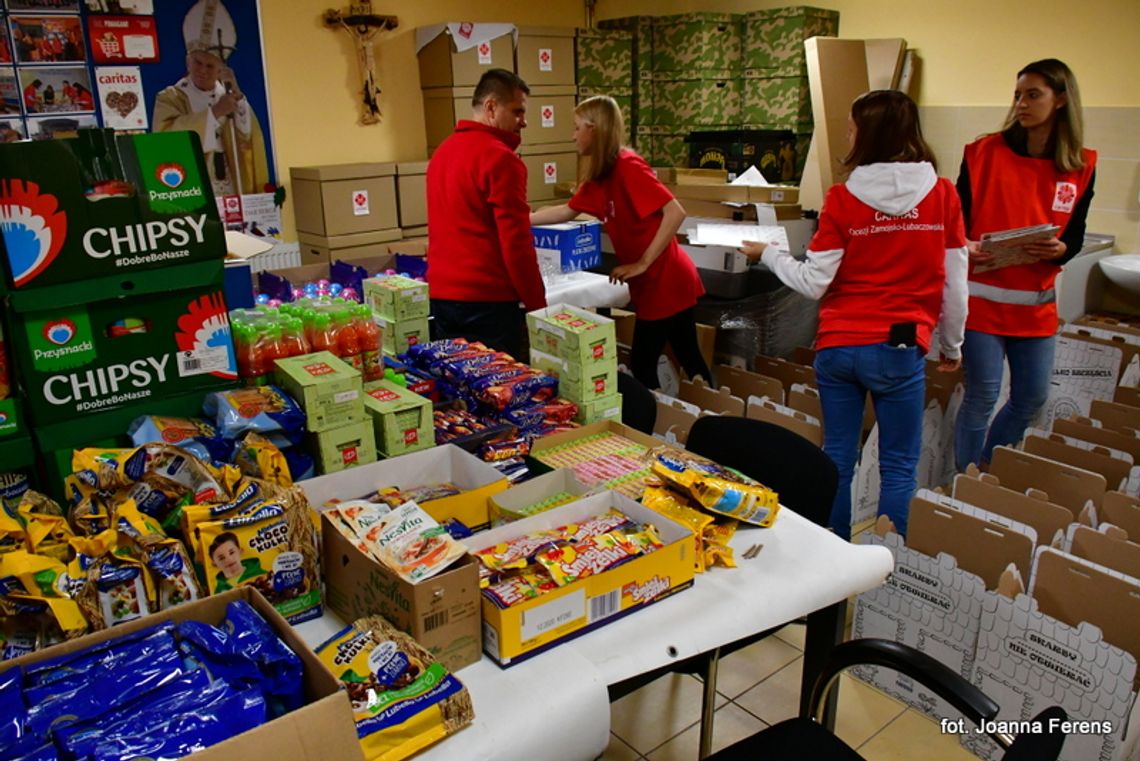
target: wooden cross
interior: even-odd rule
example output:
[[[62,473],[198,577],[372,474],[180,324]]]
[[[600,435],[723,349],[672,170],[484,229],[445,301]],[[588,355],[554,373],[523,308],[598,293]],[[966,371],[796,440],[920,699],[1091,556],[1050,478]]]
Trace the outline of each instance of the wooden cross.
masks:
[[[379,99],[381,91],[376,68],[373,40],[380,32],[396,28],[398,22],[395,16],[373,14],[371,0],[364,1],[351,4],[347,13],[332,8],[326,11],[323,18],[325,25],[331,28],[341,27],[351,33],[356,50],[363,83],[361,120],[363,124],[379,124],[381,113]]]

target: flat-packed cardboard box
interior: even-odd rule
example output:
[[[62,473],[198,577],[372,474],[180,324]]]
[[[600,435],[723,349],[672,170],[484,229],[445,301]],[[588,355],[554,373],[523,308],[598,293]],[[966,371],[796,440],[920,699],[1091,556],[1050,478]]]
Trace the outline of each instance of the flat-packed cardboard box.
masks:
[[[377,614],[414,638],[450,671],[454,672],[481,659],[480,599],[477,560],[468,555],[438,574],[415,584],[410,583],[360,550],[322,515],[322,565],[325,575],[328,608],[346,621]],[[322,479],[313,479],[299,483],[315,506],[321,498],[309,493],[309,486]]]
[[[365,417],[362,395],[362,380],[360,371],[328,352],[317,352],[276,361],[276,383],[297,401],[307,414],[306,430],[317,433],[364,421]]]
[[[728,184],[697,184],[682,182],[666,183],[666,187],[684,204],[687,200],[715,202],[717,203],[728,202],[759,204],[796,205],[799,197],[799,187],[788,185],[755,186]]]
[[[364,384],[364,403],[366,412],[374,427],[377,450],[386,457],[392,457],[435,446],[432,407],[429,400],[397,384],[387,380]]]
[[[405,353],[410,346],[429,341],[429,322],[427,317],[422,317],[396,321],[374,314],[374,319],[383,331],[383,353],[389,356],[395,356]]]
[[[711,389],[702,379],[680,381],[679,399],[695,405],[700,409],[727,415],[738,416],[744,416],[745,410],[745,400],[732,394],[731,390],[725,386],[715,390]]]
[[[686,198],[678,199],[688,215],[741,222],[758,222],[761,212],[765,215],[766,223],[770,222],[769,215],[779,222],[793,221],[802,218],[802,205],[792,203],[766,203],[722,202]]]
[[[574,140],[574,111],[576,104],[577,87],[569,85],[532,86],[528,97],[527,114],[527,128],[522,131],[522,142],[527,145],[548,144],[559,144]]]
[[[427,225],[426,184],[427,160],[418,162],[401,162],[396,164],[399,227],[403,229],[421,227]]]
[[[396,196],[395,163],[356,163],[310,167],[295,167],[290,169],[297,231],[325,237],[394,229],[399,227]]]
[[[458,52],[453,34],[470,36],[469,24],[464,23],[417,29],[418,60],[421,88],[465,86],[475,87],[484,72],[492,68],[513,70],[513,40],[509,30],[492,39]]]
[[[573,27],[524,27],[518,29],[517,47],[515,52],[516,72],[532,88],[553,85],[576,85],[574,31]]]
[[[737,397],[747,400],[750,396],[767,397],[780,404],[784,403],[785,393],[783,385],[779,380],[746,370],[725,365],[718,365],[711,369],[722,387],[726,387]]]
[[[557,304],[528,313],[526,317],[531,348],[577,365],[587,374],[591,365],[604,364],[608,366],[616,356],[616,333],[613,321],[608,318],[571,305]]]
[[[1099,506],[1106,491],[1106,480],[1101,474],[1007,447],[994,447],[990,471],[1002,484],[1011,489],[1023,491],[1031,488],[1045,491],[1053,502],[1070,510],[1074,520],[1078,520],[1087,503],[1091,502],[1094,507]]]
[[[327,759],[364,760],[355,725],[351,705],[341,684],[296,632],[266,600],[250,586],[243,587],[185,604],[47,648],[4,663],[3,669],[28,666],[55,658],[168,621],[199,621],[217,626],[224,620],[227,605],[236,600],[246,600],[302,661],[305,705],[261,726],[194,753],[195,760],[214,761],[261,757],[302,761],[323,761]]]
[[[327,266],[338,260],[355,260],[369,258],[385,257],[388,251],[388,245],[391,241],[400,239],[402,233],[400,229],[390,229],[333,236],[322,236],[299,232],[298,239],[302,265],[325,265],[324,278],[328,275]]]
[[[402,489],[448,482],[463,490],[460,494],[421,503],[421,507],[438,522],[453,518],[476,530],[489,523],[488,498],[508,488],[508,481],[498,470],[454,445],[443,445],[385,460],[329,476],[324,476],[300,482],[313,506],[321,506],[333,499],[343,500],[365,497],[381,487],[391,486]]]
[[[532,202],[551,201],[558,197],[555,186],[563,182],[575,182],[578,176],[578,154],[574,142],[533,144],[524,142],[519,149],[519,154],[527,168],[527,199]]]
[[[473,108],[472,104],[475,89],[472,85],[463,87],[435,87],[423,89],[422,95],[425,123],[425,132],[429,154],[453,133],[458,120],[471,118]]]
[[[559,468],[516,485],[491,497],[489,502],[491,521],[493,527],[520,520],[586,496],[590,490],[577,479],[571,469]]]
[[[536,598],[505,609],[498,608],[487,596],[482,598],[484,651],[502,667],[510,666],[688,587],[695,574],[691,531],[619,494],[607,491],[476,535],[464,541],[473,552],[535,531],[552,529],[615,509],[639,522],[651,522],[658,528],[664,547],[598,574],[589,576]]]
[[[530,365],[559,379],[559,396],[581,404],[614,395],[618,389],[616,356],[612,362],[590,364],[585,366],[533,349],[530,353]]]
[[[427,283],[398,275],[375,278],[370,278],[363,281],[365,303],[370,305],[373,312],[389,321],[401,321],[429,317],[430,307]]]
[[[348,424],[344,424],[321,432],[308,434],[309,450],[316,461],[317,472],[323,476],[378,461],[374,432],[370,420]]]
[[[653,167],[653,170],[661,182],[668,185],[702,185],[721,186],[728,183],[728,174],[726,170],[720,169],[710,169],[671,167]]]
[[[596,398],[590,401],[578,403],[578,411],[573,420],[584,425],[610,420],[615,421],[621,421],[622,399],[621,394],[615,393],[609,396]]]

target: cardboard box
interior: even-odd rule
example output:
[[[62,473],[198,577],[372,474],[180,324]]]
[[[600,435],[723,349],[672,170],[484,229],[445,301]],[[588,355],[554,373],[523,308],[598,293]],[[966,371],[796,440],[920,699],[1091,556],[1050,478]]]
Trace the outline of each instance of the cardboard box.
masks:
[[[426,237],[428,234],[428,228],[426,224],[422,226],[410,227],[405,227],[401,228],[401,233],[404,238],[417,238]]]
[[[532,202],[552,200],[556,198],[555,186],[561,182],[575,182],[578,176],[578,154],[574,142],[564,143],[537,144],[524,142],[519,149],[519,154],[527,169],[527,199]]]
[[[425,132],[429,155],[453,132],[458,120],[471,118],[473,108],[472,103],[475,89],[472,85],[465,87],[443,87],[423,88],[422,95],[425,123]],[[426,203],[426,184],[425,186],[425,205]]]
[[[735,396],[746,400],[751,396],[768,397],[777,403],[783,404],[785,395],[784,388],[779,380],[738,368],[725,365],[717,365],[712,369],[720,385],[729,389]]]
[[[216,745],[194,752],[195,761],[228,761],[232,759],[262,757],[303,761],[318,761],[331,758],[363,761],[364,757],[358,739],[351,706],[339,680],[323,665],[311,648],[264,598],[251,587],[245,586],[224,593],[185,604],[50,647],[4,663],[2,668],[21,667],[46,661],[153,626],[162,621],[200,621],[217,626],[224,620],[226,605],[236,600],[246,600],[302,661],[306,705],[298,709]],[[320,727],[321,732],[314,732],[313,727]]]
[[[736,69],[740,67],[741,57],[741,15],[719,12],[695,12],[651,17],[651,43],[653,52],[652,67],[653,72],[684,72],[696,69]]]
[[[752,11],[743,15],[742,26],[742,64],[745,69],[769,69],[773,76],[790,76],[801,75],[806,69],[805,55],[803,42],[811,37],[822,36],[835,37],[839,28],[839,12],[811,7],[800,6]]]
[[[388,250],[388,243],[401,237],[402,233],[398,228],[369,232],[348,234],[329,237],[299,232],[298,237],[302,266],[312,265],[325,266],[322,277],[328,277],[328,266],[335,261],[381,258],[386,257]]]
[[[427,317],[423,317],[397,321],[374,315],[375,322],[383,328],[383,353],[389,356],[397,356],[406,352],[410,346],[429,341],[429,322]]]
[[[572,419],[577,423],[588,424],[611,420],[617,422],[621,420],[622,401],[621,394],[616,393],[612,395],[578,403],[578,414]]]
[[[427,283],[398,275],[375,278],[370,278],[363,281],[365,303],[371,306],[373,313],[391,322],[428,318],[430,311]]]
[[[317,472],[322,475],[335,473],[351,468],[377,462],[377,452],[374,433],[370,420],[347,424],[343,424],[331,429],[308,434],[309,451],[315,459]]]
[[[360,372],[329,352],[317,352],[275,361],[275,378],[278,385],[297,401],[305,411],[307,420],[306,430],[317,433],[364,421],[365,417],[362,395],[362,380]]]
[[[383,486],[392,486],[401,489],[449,482],[463,490],[461,494],[421,503],[421,507],[439,522],[454,518],[475,530],[489,523],[488,498],[509,487],[506,478],[495,468],[454,445],[443,445],[385,460],[341,473],[306,480],[300,483],[313,506],[324,505],[332,499],[344,500],[367,496]]]
[[[576,80],[578,85],[596,88],[628,88],[636,76],[633,61],[635,41],[633,32],[625,30],[591,29],[579,28],[577,32],[576,55]]]
[[[575,85],[575,49],[574,45],[575,29],[571,27],[523,27],[518,28],[517,47],[515,53],[515,71],[533,89],[550,85]]]
[[[774,424],[797,433],[818,446],[822,446],[822,428],[819,420],[810,418],[804,413],[794,410],[779,403],[769,400],[762,401],[755,397],[750,397],[747,401],[745,417],[760,420]]]
[[[452,673],[481,659],[481,636],[478,570],[479,561],[468,555],[440,573],[413,585],[361,551],[322,515],[322,566],[325,570],[328,607],[344,620],[351,621],[364,616],[379,614],[396,627],[412,636]],[[302,489],[314,481],[301,482]]]
[[[537,350],[533,348],[530,353],[530,365],[559,379],[559,395],[579,404],[591,402],[615,394],[618,387],[616,356],[612,362],[600,363],[593,363],[583,366]]]
[[[473,552],[535,531],[551,529],[615,509],[640,522],[652,522],[659,530],[664,547],[596,575],[589,576],[529,601],[501,610],[487,596],[482,599],[484,651],[502,667],[510,666],[690,586],[694,575],[693,542],[690,530],[614,492],[605,492],[468,538],[465,542]]]
[[[420,86],[424,88],[466,86],[474,87],[484,72],[492,68],[513,69],[513,40],[509,32],[461,52],[457,50],[449,25],[431,29],[437,34],[418,50],[418,62],[420,74]],[[417,34],[425,30],[419,29]]]
[[[569,501],[574,501],[585,496],[590,490],[577,479],[571,469],[559,468],[516,485],[491,497],[489,503],[491,522],[493,527],[524,519],[531,516],[561,506],[556,504],[538,509],[534,506],[562,495],[569,496]]]
[[[425,236],[415,237],[411,237],[405,236],[405,238],[390,244],[387,249],[389,253],[402,255],[426,257],[428,244],[428,240]]]
[[[656,406],[657,412],[654,424],[653,434],[674,445],[685,446],[691,428],[696,421],[703,413],[698,406],[667,396],[658,392],[656,396]]]
[[[152,293],[133,298],[115,298],[66,307],[46,305],[42,310],[10,313],[12,373],[23,389],[25,406],[36,426],[72,423],[81,415],[123,407],[132,402],[194,391],[205,391],[228,387],[237,377],[226,306],[219,279],[218,285],[193,287],[170,293]]]
[[[435,446],[432,406],[429,400],[389,380],[381,380],[376,382],[365,384],[363,400],[366,412],[374,427],[377,449],[387,458]]]
[[[587,374],[591,365],[608,364],[616,358],[616,334],[613,320],[574,306],[563,304],[557,304],[528,313],[526,317],[531,348],[577,365]]]
[[[567,85],[533,86],[528,97],[527,116],[527,128],[522,131],[522,142],[527,145],[546,144],[559,144],[574,140],[574,111],[577,101],[577,88],[572,84]]]
[[[1098,507],[1106,490],[1105,478],[1100,474],[1006,447],[995,447],[989,471],[1005,486],[1012,489],[1022,491],[1032,488],[1045,491],[1053,502],[1070,510],[1075,522],[1088,502]]]
[[[720,169],[710,169],[671,167],[652,167],[661,182],[667,185],[698,185],[721,186],[728,183],[727,171]]]
[[[427,225],[426,184],[427,161],[419,162],[401,162],[396,164],[399,227],[404,228],[413,228]]]
[[[5,255],[0,255],[0,293],[12,291],[10,307],[17,311],[61,307],[128,295],[135,296],[186,287],[202,287],[221,283],[226,248],[223,229],[196,133],[176,132],[115,136],[111,130],[85,130],[77,138],[0,144],[0,201],[5,207],[28,209],[27,219],[13,219],[4,224]],[[86,195],[95,178],[108,181],[108,186]]]
[[[350,234],[392,230],[399,227],[396,196],[395,163],[356,163],[310,167],[295,167],[290,169],[297,231],[319,236],[328,237]]]
[[[562,273],[589,269],[599,266],[602,262],[601,249],[601,224],[596,221],[583,221],[532,227],[535,247],[541,264],[548,255],[556,262]]]

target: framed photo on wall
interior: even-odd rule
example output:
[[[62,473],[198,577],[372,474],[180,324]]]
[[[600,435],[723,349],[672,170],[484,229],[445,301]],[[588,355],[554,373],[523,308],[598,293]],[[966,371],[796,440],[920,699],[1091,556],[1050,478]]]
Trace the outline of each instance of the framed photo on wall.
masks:
[[[9,11],[18,12],[55,12],[78,13],[80,9],[80,0],[6,0],[6,6]]]
[[[154,0],[86,0],[86,8],[89,14],[96,15],[152,15],[154,11]]]
[[[97,128],[99,124],[94,114],[72,114],[70,115],[31,117],[27,119],[28,137],[34,140],[42,140],[58,138],[74,137],[79,129],[88,128]]]
[[[95,101],[88,70],[85,66],[71,67],[24,67],[19,70],[19,82],[25,112],[29,115],[40,114],[57,114],[87,112],[95,112]]]
[[[9,24],[17,61],[21,64],[71,63],[84,63],[87,59],[82,24],[79,16],[21,16],[10,16]]]

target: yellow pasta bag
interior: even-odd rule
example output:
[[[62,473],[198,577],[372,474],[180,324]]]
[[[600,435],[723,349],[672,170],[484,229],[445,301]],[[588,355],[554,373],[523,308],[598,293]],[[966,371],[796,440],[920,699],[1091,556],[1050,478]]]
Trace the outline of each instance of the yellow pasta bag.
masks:
[[[76,601],[70,597],[69,578],[66,567],[60,561],[40,555],[35,555],[23,550],[17,550],[0,556],[0,580],[4,581],[6,595],[14,601],[24,601],[34,604],[39,602],[47,606],[65,636],[71,638],[87,631],[87,623]],[[18,587],[11,586],[8,579],[14,579]]]
[[[694,560],[696,571],[702,574],[706,569],[706,557],[704,551],[704,530],[713,524],[714,520],[713,516],[691,507],[686,499],[672,491],[661,486],[647,486],[641,500],[644,506],[690,528],[693,532],[695,549]]]
[[[286,488],[291,487],[293,483],[288,465],[280,449],[267,439],[254,432],[249,432],[236,450],[234,457],[236,465],[243,474],[255,478],[262,479]]]

